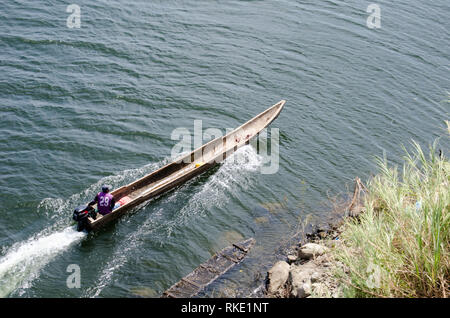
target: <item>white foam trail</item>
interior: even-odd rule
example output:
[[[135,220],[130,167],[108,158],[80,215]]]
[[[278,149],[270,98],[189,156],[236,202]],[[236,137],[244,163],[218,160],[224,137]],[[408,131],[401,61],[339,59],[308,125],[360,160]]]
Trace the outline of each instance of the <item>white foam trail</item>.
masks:
[[[174,226],[178,226],[185,223],[194,215],[205,212],[212,207],[223,207],[229,201],[230,195],[236,194],[240,191],[245,190],[252,184],[253,179],[250,177],[254,175],[252,172],[257,172],[261,167],[263,163],[263,159],[251,145],[246,145],[238,150],[228,158],[224,162],[220,168],[216,173],[209,177],[208,181],[203,185],[201,190],[193,195],[182,209],[178,211],[175,219],[167,225],[167,235],[170,236]]]
[[[3,248],[1,252],[6,254],[0,258],[0,297],[5,297],[17,290],[19,295],[29,288],[34,280],[39,277],[41,271],[52,259],[65,250],[72,244],[81,240],[86,234],[82,232],[77,232],[74,227],[67,227],[70,223],[72,209],[76,206],[90,201],[99,190],[102,184],[107,183],[111,184],[113,188],[121,186],[146,174],[167,162],[170,158],[167,158],[158,163],[149,164],[137,169],[131,169],[123,171],[117,175],[105,177],[81,192],[73,195],[66,199],[58,198],[46,198],[42,200],[38,206],[38,213],[47,217],[52,223],[52,225],[29,238],[28,240],[16,243],[7,249]]]
[[[60,231],[49,235],[33,237],[24,242],[13,245],[5,256],[0,259],[0,297],[6,297],[12,292],[19,288],[28,288],[31,281],[38,277],[40,270],[57,255],[69,246],[74,243],[81,240],[87,233],[77,232],[72,226]]]
[[[148,233],[149,229],[152,228],[152,221],[148,218],[140,227],[137,231],[133,232],[124,242],[117,247],[110,261],[106,265],[102,271],[101,275],[98,278],[94,286],[89,288],[84,292],[82,297],[88,297],[93,298],[98,297],[103,289],[111,283],[113,276],[114,272],[125,264],[129,255],[135,250],[140,247],[143,242],[138,240],[145,232]]]
[[[104,288],[112,282],[114,273],[127,262],[129,257],[143,244],[142,238],[163,227],[167,231],[166,235],[169,237],[174,227],[185,223],[194,215],[205,211],[213,206],[221,206],[227,202],[229,198],[226,192],[233,193],[237,192],[236,184],[245,189],[252,183],[248,172],[256,172],[261,166],[263,162],[262,157],[258,155],[255,149],[252,146],[248,145],[241,148],[231,156],[227,158],[216,173],[209,177],[208,181],[202,186],[202,190],[193,195],[186,204],[177,214],[173,220],[160,224],[153,219],[164,212],[163,208],[151,214],[139,228],[139,229],[128,236],[115,250],[109,261],[105,266],[93,287],[88,288],[84,293],[82,297],[98,297]],[[166,199],[170,201],[176,200],[177,192],[170,197]]]

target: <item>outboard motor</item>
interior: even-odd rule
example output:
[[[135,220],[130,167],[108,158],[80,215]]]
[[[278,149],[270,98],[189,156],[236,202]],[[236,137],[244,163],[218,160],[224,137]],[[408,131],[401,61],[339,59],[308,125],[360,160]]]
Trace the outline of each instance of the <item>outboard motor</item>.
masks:
[[[96,213],[95,209],[91,206],[79,206],[74,210],[73,215],[73,220],[77,222],[77,231],[82,231],[86,228],[87,222],[88,217],[92,217],[95,221],[96,217]]]

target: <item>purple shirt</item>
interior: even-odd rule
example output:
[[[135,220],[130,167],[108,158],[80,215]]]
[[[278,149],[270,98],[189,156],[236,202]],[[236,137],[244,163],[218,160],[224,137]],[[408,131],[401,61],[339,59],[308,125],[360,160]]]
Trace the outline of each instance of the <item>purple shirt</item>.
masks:
[[[97,195],[96,199],[97,203],[98,211],[101,215],[105,215],[111,212],[114,204],[114,200],[112,195],[108,193],[99,192]]]

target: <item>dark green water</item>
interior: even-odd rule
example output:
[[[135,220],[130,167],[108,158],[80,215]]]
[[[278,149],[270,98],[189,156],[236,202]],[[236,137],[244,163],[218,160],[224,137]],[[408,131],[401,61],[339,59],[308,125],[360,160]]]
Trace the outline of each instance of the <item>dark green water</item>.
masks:
[[[381,29],[369,29],[366,25],[368,1],[350,1],[76,1],[81,8],[81,28],[68,29],[66,8],[71,2],[5,0],[0,8],[0,295],[14,297],[115,297],[156,296],[211,256],[216,251],[244,237],[256,237],[257,243],[251,254],[244,262],[208,288],[204,296],[248,296],[259,286],[281,243],[310,212],[320,217],[318,203],[343,190],[356,175],[364,179],[377,170],[373,158],[386,152],[392,162],[399,163],[403,152],[400,146],[414,139],[424,146],[443,134],[443,120],[448,119],[449,63],[449,23],[450,3],[446,1],[377,1],[381,8]],[[286,107],[271,127],[280,128],[280,167],[275,175],[260,174],[261,158],[251,146],[239,151],[247,157],[246,163],[226,162],[220,167],[151,202],[98,233],[88,236],[74,232],[70,219],[73,207],[92,199],[104,182],[118,188],[169,162],[172,147],[178,142],[169,138],[176,127],[186,127],[193,131],[193,120],[202,119],[204,128],[234,128],[280,100],[287,99]],[[67,266],[77,263],[81,269],[81,289],[70,289],[66,287]]]

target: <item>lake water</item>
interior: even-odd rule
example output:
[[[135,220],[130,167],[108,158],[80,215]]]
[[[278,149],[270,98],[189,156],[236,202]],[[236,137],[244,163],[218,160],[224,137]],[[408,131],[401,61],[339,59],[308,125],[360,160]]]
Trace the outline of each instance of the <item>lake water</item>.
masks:
[[[66,1],[4,1],[0,13],[0,297],[118,297],[157,296],[220,249],[243,238],[254,237],[257,242],[247,259],[209,287],[202,296],[249,296],[260,284],[283,243],[310,214],[319,219],[325,215],[319,205],[351,186],[355,175],[365,180],[376,171],[375,157],[386,153],[392,164],[401,162],[404,144],[408,149],[412,138],[424,146],[445,133],[443,121],[449,116],[449,26],[450,1],[376,1],[381,11],[381,28],[368,28],[368,1],[207,1],[203,0],[169,1],[92,1],[72,0],[80,9],[80,28],[67,27]],[[229,161],[144,206],[97,233],[88,235],[74,231],[71,216],[74,207],[92,200],[104,182],[120,187],[169,162],[174,144],[170,134],[181,126],[193,132],[195,120],[202,120],[203,128],[234,128],[282,99],[287,99],[286,107],[270,128],[279,128],[280,165],[276,174],[261,174],[262,159],[253,146],[244,147],[238,152],[247,159],[242,163]],[[68,265],[77,264],[81,270],[81,287],[70,289],[66,284]],[[449,141],[442,140],[445,152]]]

